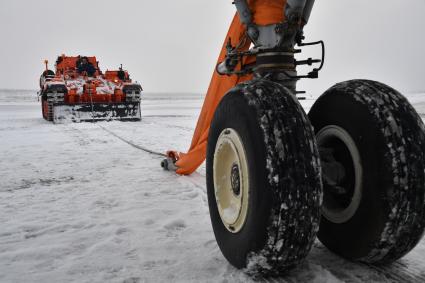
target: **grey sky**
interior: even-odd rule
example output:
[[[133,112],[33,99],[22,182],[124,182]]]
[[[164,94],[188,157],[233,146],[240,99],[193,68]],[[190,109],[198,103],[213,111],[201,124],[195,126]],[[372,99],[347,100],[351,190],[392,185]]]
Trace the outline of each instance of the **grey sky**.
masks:
[[[37,89],[39,76],[43,69],[43,59],[48,58],[52,67],[56,56],[63,53],[71,55],[97,55],[102,69],[118,67],[121,62],[130,72],[132,78],[141,82],[147,92],[206,92],[218,53],[235,9],[229,0],[168,0],[162,1],[132,0],[122,1],[99,0],[84,1],[32,0],[0,0],[0,88]],[[317,0],[310,22],[306,30],[307,39],[315,40],[324,39],[327,45],[327,62],[319,80],[303,81],[299,88],[317,94],[339,81],[354,78],[368,78],[382,81],[404,91],[425,91],[425,16],[425,0]]]

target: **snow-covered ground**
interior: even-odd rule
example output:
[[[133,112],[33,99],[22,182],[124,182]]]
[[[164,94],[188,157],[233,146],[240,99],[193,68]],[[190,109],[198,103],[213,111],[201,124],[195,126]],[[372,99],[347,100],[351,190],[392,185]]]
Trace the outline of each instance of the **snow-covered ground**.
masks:
[[[160,159],[135,148],[108,132],[109,131],[130,142],[157,151],[172,149],[186,150],[189,144],[202,101],[202,96],[180,94],[146,95],[142,105],[143,122],[137,123],[108,122],[54,125],[43,120],[33,91],[3,91],[0,97],[0,282],[248,282],[254,280],[228,264],[221,254],[215,241],[210,222],[206,195],[204,166],[191,176],[183,177],[162,170],[159,165]],[[305,263],[285,277],[267,280],[282,282],[425,282],[425,240],[408,255],[390,267],[373,267],[346,261],[334,255],[317,242]],[[425,119],[425,94],[414,94],[407,96]],[[307,109],[312,102],[308,100],[303,102]]]

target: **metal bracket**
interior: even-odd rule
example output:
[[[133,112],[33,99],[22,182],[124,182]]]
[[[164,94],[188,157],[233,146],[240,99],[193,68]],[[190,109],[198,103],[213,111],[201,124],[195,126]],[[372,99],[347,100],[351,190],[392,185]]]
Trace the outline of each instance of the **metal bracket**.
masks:
[[[249,73],[253,73],[262,76],[267,76],[268,72],[281,84],[291,89],[295,90],[296,86],[296,81],[302,78],[318,78],[318,73],[323,67],[325,56],[325,47],[323,41],[308,43],[301,43],[304,40],[303,31],[304,26],[308,23],[315,0],[288,0],[284,9],[286,20],[265,26],[257,25],[253,22],[253,16],[248,4],[247,0],[233,0],[241,21],[246,27],[246,36],[234,47],[229,39],[227,46],[227,53],[224,61],[220,63],[216,66],[216,71],[222,75],[244,75]],[[319,44],[322,46],[322,60],[309,58],[298,62],[293,59],[293,54],[302,51],[294,49],[295,44],[301,47]],[[320,68],[315,68],[306,75],[298,76],[296,70],[296,66],[301,65],[311,65],[316,63],[321,63]],[[255,64],[243,65],[243,59],[247,56],[256,56],[257,59]],[[247,51],[239,49],[244,45],[248,38],[255,46]],[[240,71],[235,68],[240,64],[241,66]],[[282,55],[286,53],[291,53],[291,56]]]

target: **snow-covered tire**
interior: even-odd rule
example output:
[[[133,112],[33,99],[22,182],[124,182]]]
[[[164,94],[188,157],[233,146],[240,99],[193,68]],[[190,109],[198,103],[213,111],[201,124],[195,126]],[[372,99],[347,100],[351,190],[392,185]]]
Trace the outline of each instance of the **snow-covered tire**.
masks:
[[[314,133],[306,114],[292,94],[285,88],[273,82],[258,79],[238,85],[227,93],[216,110],[209,132],[206,165],[208,202],[213,229],[219,246],[226,259],[237,268],[245,268],[250,273],[279,274],[298,264],[306,257],[312,246],[319,226],[321,197],[321,182],[319,158]],[[224,203],[224,198],[241,204],[233,206]],[[226,208],[230,215],[225,214]]]
[[[393,262],[408,253],[420,240],[424,232],[425,220],[425,128],[420,117],[406,99],[400,93],[389,87],[378,82],[363,80],[352,80],[335,85],[323,94],[315,103],[309,113],[309,118],[315,129],[323,169],[324,197],[321,222],[318,236],[322,243],[332,251],[346,258],[376,264]]]

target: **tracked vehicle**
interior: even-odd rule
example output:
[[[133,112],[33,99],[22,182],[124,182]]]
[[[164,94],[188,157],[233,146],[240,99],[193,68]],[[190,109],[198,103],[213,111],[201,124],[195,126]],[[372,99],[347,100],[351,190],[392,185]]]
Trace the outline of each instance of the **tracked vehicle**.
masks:
[[[223,51],[225,58],[217,65],[216,72],[224,76],[248,76],[244,82],[233,81],[235,86],[223,96],[216,107],[206,101],[202,110],[215,111],[211,121],[207,126],[206,172],[208,200],[212,225],[217,242],[225,258],[234,266],[255,273],[268,274],[280,274],[297,265],[306,257],[318,235],[319,240],[333,252],[347,259],[373,264],[391,263],[407,254],[423,237],[425,225],[425,128],[424,123],[405,97],[391,87],[375,81],[353,80],[337,84],[326,91],[316,102],[307,115],[298,102],[296,84],[299,79],[316,79],[323,65],[325,52],[323,41],[304,43],[303,27],[307,25],[315,0],[261,1],[234,0],[238,14],[228,32],[235,31]],[[296,60],[294,55],[301,53],[303,46],[318,45],[322,50],[322,58],[316,59]],[[186,171],[179,171],[189,162],[190,151],[179,160],[174,152],[161,166],[177,165],[177,172],[191,172],[193,166]],[[296,68],[301,65],[316,65],[305,75],[298,74]],[[202,151],[202,138],[197,147],[195,138],[192,143],[194,156]],[[241,41],[234,41],[240,32],[233,26],[243,25]],[[198,158],[194,164],[198,165],[204,159]]]
[[[141,121],[140,105],[142,88],[140,84],[131,80],[128,72],[121,67],[117,70],[108,70],[104,73],[100,70],[98,62],[95,57],[88,57],[78,56],[74,57],[62,55],[57,58],[55,71],[49,70],[47,61],[45,61],[46,67],[40,78],[40,93],[43,118],[56,123],[67,121],[75,122],[109,120],[134,121]]]

